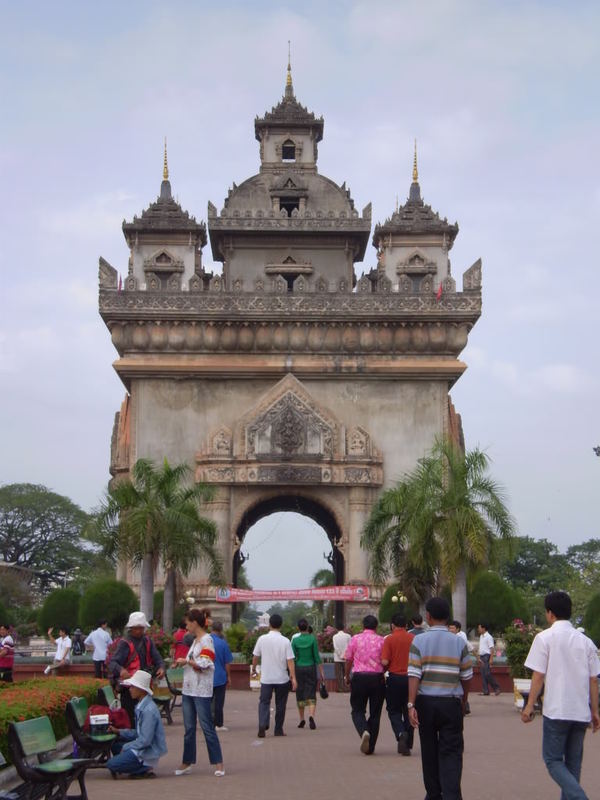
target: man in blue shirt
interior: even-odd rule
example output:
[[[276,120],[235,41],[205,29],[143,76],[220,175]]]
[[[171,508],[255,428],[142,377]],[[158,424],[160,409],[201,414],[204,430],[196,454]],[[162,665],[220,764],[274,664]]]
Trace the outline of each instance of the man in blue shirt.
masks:
[[[139,778],[155,778],[153,770],[162,755],[167,752],[166,740],[159,709],[152,699],[152,692],[150,688],[151,675],[143,670],[139,670],[122,683],[129,687],[132,698],[138,703],[135,707],[135,729],[108,729],[118,734],[118,738],[112,746],[113,757],[107,761],[106,766],[115,778],[120,773]]]
[[[211,627],[211,635],[213,640],[215,652],[213,694],[213,719],[216,730],[221,731],[226,731],[227,729],[224,725],[224,718],[223,714],[226,689],[230,682],[230,669],[229,665],[234,660],[229,646],[223,635],[223,624],[219,621],[214,621]]]

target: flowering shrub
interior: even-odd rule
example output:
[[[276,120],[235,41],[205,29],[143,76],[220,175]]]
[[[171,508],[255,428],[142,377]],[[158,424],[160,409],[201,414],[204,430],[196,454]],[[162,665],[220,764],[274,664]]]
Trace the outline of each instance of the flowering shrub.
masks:
[[[505,629],[504,635],[506,659],[510,669],[511,676],[514,678],[529,678],[531,675],[531,671],[525,668],[524,664],[534,638],[540,629],[530,624],[526,624],[520,619],[515,619],[510,626]]]
[[[334,626],[327,625],[323,632],[317,634],[318,646],[319,652],[328,653],[333,652],[333,643],[332,639],[337,630]]]
[[[75,676],[38,679],[5,685],[0,691],[0,751],[8,759],[7,735],[9,723],[15,721],[21,721],[41,716],[48,716],[51,721],[57,740],[67,735],[68,731],[66,723],[65,710],[66,703],[74,696],[84,697],[90,705],[95,702],[98,688],[106,684],[106,680]]]

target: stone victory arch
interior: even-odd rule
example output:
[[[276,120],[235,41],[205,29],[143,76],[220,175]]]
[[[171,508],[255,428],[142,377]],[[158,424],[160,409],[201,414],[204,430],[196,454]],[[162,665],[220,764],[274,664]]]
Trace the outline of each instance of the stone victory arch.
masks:
[[[116,418],[111,447],[111,475],[118,480],[140,457],[192,464],[196,478],[218,488],[205,513],[215,520],[228,579],[235,584],[243,538],[252,523],[276,510],[294,510],[314,518],[326,530],[332,545],[331,562],[339,583],[369,583],[368,559],[360,544],[361,531],[378,494],[410,470],[440,434],[462,435],[447,392],[467,367],[458,358],[481,311],[481,264],[479,260],[463,274],[462,292],[457,291],[448,255],[459,229],[428,207],[421,197],[415,158],[408,200],[373,231],[378,265],[356,281],[354,263],[363,260],[371,231],[371,205],[358,212],[348,190],[317,171],[318,148],[325,124],[296,100],[289,65],[283,99],[254,123],[260,150],[260,172],[230,189],[221,211],[208,203],[208,226],[213,258],[224,266],[220,275],[204,270],[201,250],[207,243],[206,226],[184,211],[172,196],[166,158],[159,198],[122,228],[130,251],[127,277],[121,287],[116,269],[100,258],[99,309],[120,358],[113,364],[128,393]],[[185,580],[196,597],[214,600],[214,592],[201,569]],[[346,609],[350,619],[364,613],[364,605]],[[126,577],[135,586],[135,574]]]

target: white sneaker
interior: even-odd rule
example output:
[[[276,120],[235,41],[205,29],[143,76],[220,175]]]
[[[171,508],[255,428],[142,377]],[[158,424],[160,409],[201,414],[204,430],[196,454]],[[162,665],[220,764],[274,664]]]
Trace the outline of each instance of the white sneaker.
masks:
[[[46,675],[50,674],[51,670],[51,668],[52,667],[48,666],[44,669],[44,674]]]
[[[191,772],[191,766],[187,766],[187,767],[180,769],[176,769],[174,772],[175,776],[180,776],[188,774],[192,773]]]
[[[217,731],[227,731],[229,730],[228,727],[224,726],[216,726],[215,729]]]

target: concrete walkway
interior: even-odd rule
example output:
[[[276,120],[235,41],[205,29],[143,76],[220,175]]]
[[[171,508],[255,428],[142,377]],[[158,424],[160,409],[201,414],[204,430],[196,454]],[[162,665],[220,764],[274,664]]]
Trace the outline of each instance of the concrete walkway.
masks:
[[[316,716],[317,730],[297,729],[297,713],[292,694],[288,702],[285,738],[268,737],[257,740],[257,693],[233,691],[226,696],[225,723],[230,729],[220,734],[227,775],[216,779],[209,765],[204,741],[200,733],[198,741],[198,763],[191,775],[176,778],[173,773],[181,758],[183,731],[181,708],[176,709],[172,726],[165,727],[169,752],[160,762],[155,781],[112,780],[104,771],[89,771],[87,781],[90,800],[146,800],[150,798],[168,798],[174,800],[272,800],[277,797],[286,800],[319,800],[323,798],[360,798],[364,800],[422,800],[425,794],[422,779],[418,735],[411,758],[400,756],[384,709],[379,740],[375,756],[365,756],[359,752],[359,739],[350,721],[348,695],[331,694],[327,700],[319,702]],[[495,697],[471,697],[472,714],[464,721],[466,746],[462,787],[465,800],[480,798],[487,800],[558,800],[561,792],[548,776],[540,754],[542,725],[539,717],[526,727],[512,705],[512,694]],[[582,780],[590,798],[600,798],[600,735],[587,733]]]

